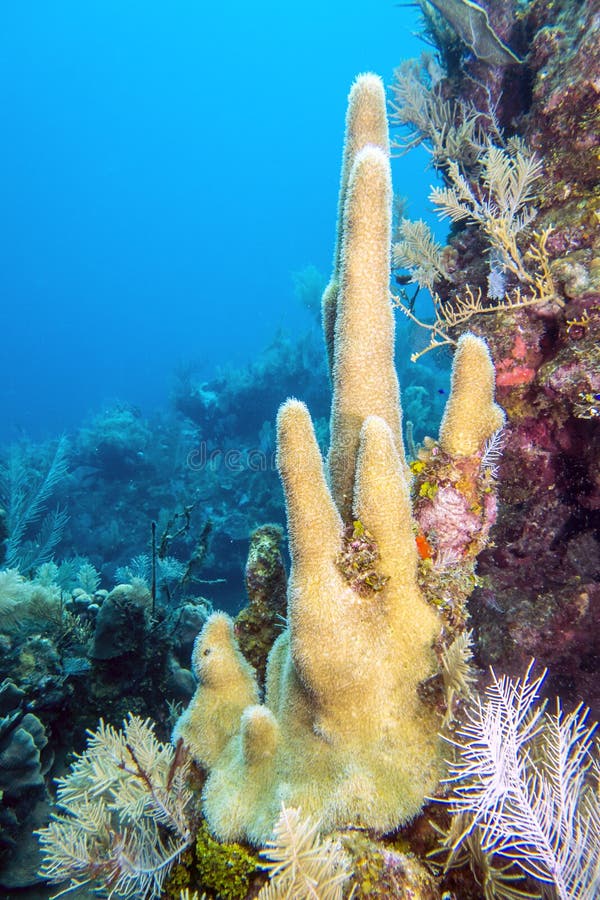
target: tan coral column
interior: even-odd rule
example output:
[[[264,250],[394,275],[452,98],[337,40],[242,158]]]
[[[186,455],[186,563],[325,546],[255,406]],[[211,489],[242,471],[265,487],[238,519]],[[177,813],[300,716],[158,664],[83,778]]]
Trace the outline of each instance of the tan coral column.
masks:
[[[504,425],[505,415],[502,409],[494,402],[495,372],[490,353],[484,340],[468,332],[460,338],[453,363],[450,395],[445,408],[440,430],[440,447],[453,456],[469,456],[482,450],[485,441]]]
[[[389,159],[381,149],[369,145],[357,153],[349,181],[344,216],[340,294],[337,307],[331,426],[331,444],[328,461],[331,490],[344,521],[350,520],[356,462],[361,428],[368,414],[379,415],[392,430],[399,454],[404,464],[404,454],[401,435],[401,413],[398,383],[394,365],[394,321],[389,289],[392,191]]]
[[[335,321],[340,281],[340,273],[343,236],[343,219],[347,187],[352,167],[357,152],[368,144],[378,146],[389,155],[389,142],[386,109],[385,89],[381,78],[373,73],[365,73],[358,75],[349,92],[338,206],[336,243],[334,253],[334,263],[332,276],[323,294],[322,303],[323,324],[330,374],[333,370]]]

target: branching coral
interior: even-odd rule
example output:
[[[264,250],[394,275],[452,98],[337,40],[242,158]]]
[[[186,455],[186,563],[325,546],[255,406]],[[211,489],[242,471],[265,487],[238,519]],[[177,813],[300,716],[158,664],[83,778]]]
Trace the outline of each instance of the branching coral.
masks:
[[[555,299],[552,289],[552,279],[547,280],[536,272],[533,277],[535,288],[528,294],[523,295],[519,288],[497,300],[490,302],[485,299],[480,288],[475,292],[467,285],[463,296],[456,294],[452,299],[443,301],[438,293],[433,293],[434,317],[433,322],[425,322],[418,318],[401,297],[393,296],[394,305],[406,316],[430,334],[429,343],[422,349],[411,354],[411,361],[415,362],[429,351],[446,345],[457,346],[457,340],[450,334],[451,330],[465,324],[475,316],[514,310],[547,302]],[[546,269],[547,257],[543,263]]]

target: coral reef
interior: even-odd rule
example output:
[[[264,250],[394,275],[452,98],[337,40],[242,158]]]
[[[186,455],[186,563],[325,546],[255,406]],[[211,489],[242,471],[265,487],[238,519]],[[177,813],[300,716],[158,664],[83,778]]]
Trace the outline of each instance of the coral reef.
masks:
[[[179,665],[172,656],[173,638],[169,621],[163,612],[152,617],[150,595],[146,585],[117,585],[108,595],[99,609],[89,652],[92,670],[89,686],[88,704],[95,707],[96,717],[103,716],[117,722],[130,712],[146,716],[152,711],[157,693],[173,699],[187,700],[192,687],[190,679],[182,679]],[[161,718],[165,718],[167,712],[163,711]]]
[[[326,415],[327,405],[326,375],[319,344],[312,330],[293,343],[280,334],[252,364],[244,368],[227,368],[208,381],[200,381],[191,367],[180,370],[174,388],[173,399],[175,408],[198,426],[200,438],[223,450],[227,449],[233,435],[255,451],[262,449],[261,430],[267,427],[279,402],[282,390],[290,390],[295,385],[310,397],[319,415]]]
[[[156,522],[159,545],[165,532],[175,536],[157,566],[157,596],[174,607],[209,591],[213,602],[235,614],[243,591],[248,537],[265,521],[284,525],[285,512],[275,464],[274,418],[278,402],[287,393],[299,392],[310,403],[321,447],[327,446],[328,430],[327,414],[330,392],[319,332],[315,328],[293,340],[280,336],[246,368],[226,369],[206,384],[215,404],[214,414],[194,420],[161,408],[148,417],[125,403],[112,403],[83,423],[66,442],[37,445],[24,440],[16,447],[0,448],[1,500],[9,509],[10,485],[23,484],[22,501],[43,481],[54,493],[47,496],[41,513],[49,513],[47,535],[60,542],[50,549],[59,572],[51,578],[70,595],[75,575],[83,564],[92,564],[101,580],[101,590],[140,577],[151,584],[149,544],[152,520]],[[437,390],[447,382],[447,370],[413,366],[404,354],[400,360],[403,383],[407,388],[406,417],[414,422],[417,439],[436,431],[445,397]],[[21,572],[39,578],[39,521],[33,521],[22,543],[34,552],[20,557]],[[181,394],[200,387],[189,370],[182,371],[174,389],[173,403],[179,409]],[[9,519],[0,512],[0,556],[16,520],[14,510]],[[189,518],[186,529],[169,526],[183,514]],[[61,478],[44,478],[51,469]],[[56,449],[61,450],[56,463],[52,465]],[[87,587],[86,592],[92,599],[95,592]]]
[[[522,672],[532,655],[550,668],[548,687],[570,701],[585,696],[596,714],[600,708],[597,644],[600,615],[598,517],[600,505],[600,408],[600,271],[598,157],[600,127],[598,14],[596,3],[565,0],[553,4],[535,2],[500,5],[515,25],[524,65],[500,69],[473,58],[435,17],[427,16],[427,31],[438,47],[442,66],[434,70],[434,62],[403,64],[394,86],[395,120],[410,130],[405,146],[426,142],[445,184],[431,195],[441,211],[455,207],[447,246],[433,248],[426,233],[419,243],[429,252],[430,268],[419,272],[410,229],[404,235],[396,259],[423,284],[426,276],[436,294],[436,321],[427,325],[434,345],[456,340],[466,327],[486,339],[495,364],[498,399],[508,415],[501,454],[497,462],[501,487],[494,546],[484,549],[477,568],[481,581],[470,603],[477,637],[477,655],[481,664],[501,663],[503,671]],[[529,197],[515,220],[517,192],[497,190],[510,184],[510,168],[500,161],[511,157],[513,177],[529,161],[529,171],[543,173],[529,184]],[[503,28],[499,4],[483,3],[501,39],[510,40]],[[491,152],[499,164],[490,169]]]
[[[598,15],[593,3],[562,3],[551,13],[546,4],[534,2],[525,21],[531,40],[528,62],[532,80],[532,97],[519,122],[519,130],[543,158],[545,175],[536,200],[539,210],[535,227],[552,228],[547,242],[551,268],[562,308],[523,311],[497,323],[481,321],[476,329],[488,339],[499,372],[498,391],[509,418],[506,447],[501,464],[501,509],[496,532],[497,550],[487,551],[481,571],[486,583],[474,605],[484,663],[500,661],[512,671],[522,671],[531,655],[550,667],[550,688],[567,699],[585,696],[597,715],[599,709],[597,641],[600,618],[598,515],[600,504],[600,434],[596,403],[600,392],[600,243],[598,228],[598,152],[600,141]]]
[[[45,786],[43,776],[52,761],[52,755],[43,752],[49,742],[43,725],[39,718],[24,708],[25,693],[13,683],[6,680],[0,686],[0,773],[0,791],[4,799],[18,797],[32,788],[39,788]]]
[[[208,607],[188,602],[181,612],[151,619],[149,593],[145,585],[121,585],[110,592],[98,588],[91,595],[75,585],[85,583],[91,590],[97,583],[97,573],[89,566],[81,566],[61,588],[55,580],[65,576],[68,568],[49,563],[38,570],[38,579],[28,580],[12,569],[0,573],[0,791],[4,794],[0,817],[0,885],[7,888],[28,886],[40,880],[37,843],[31,840],[32,828],[44,826],[48,820],[50,779],[63,771],[65,755],[78,748],[86,729],[94,726],[101,715],[116,722],[130,711],[154,716],[164,735],[170,731],[168,702],[187,702],[194,691],[193,675],[178,664],[175,652],[189,653],[191,638],[185,647],[183,627],[194,611],[194,637],[206,618]]]
[[[146,452],[152,440],[152,434],[140,411],[125,404],[114,404],[96,415],[79,432],[77,446],[77,454],[85,465],[96,467],[105,472],[108,477],[119,479],[130,477],[146,464]]]
[[[325,469],[306,405],[292,399],[283,404],[278,414],[278,464],[285,492],[292,567],[288,588],[288,627],[275,643],[268,659],[264,705],[258,705],[258,688],[253,672],[234,641],[233,622],[220,612],[209,618],[194,648],[194,666],[200,684],[191,703],[175,727],[173,740],[183,739],[208,775],[203,791],[203,811],[214,835],[223,840],[245,839],[259,844],[269,837],[281,803],[318,816],[325,831],[354,823],[384,832],[416,816],[427,794],[434,790],[442,771],[438,710],[423,698],[422,685],[440,672],[436,651],[464,626],[443,621],[418,576],[418,546],[410,493],[411,474],[404,457],[399,390],[394,365],[394,324],[389,292],[391,209],[390,161],[382,148],[371,143],[374,128],[379,145],[385,114],[384,90],[376,75],[359,76],[350,93],[336,271],[325,296],[324,322],[332,369],[331,445]],[[456,462],[461,485],[448,488],[461,502],[446,503],[428,530],[433,543],[441,528],[464,515],[464,502],[473,508],[474,524],[456,539],[455,558],[474,557],[484,543],[492,516],[482,494],[494,492],[492,482],[480,477],[485,444],[501,426],[505,416],[493,400],[494,370],[482,340],[466,335],[459,341],[439,445],[432,449],[431,476],[441,481]],[[355,522],[357,567],[368,552],[372,577],[355,579],[344,531]]]
[[[354,896],[371,900],[386,900],[386,898],[411,898],[411,900],[439,900],[442,896],[437,879],[419,859],[415,854],[400,850],[392,845],[371,840],[367,835],[359,832],[353,832],[343,835],[343,846],[352,861],[352,882],[355,892]]]
[[[445,246],[423,222],[400,221],[392,257],[399,297],[390,303],[391,188],[384,92],[378,77],[363,74],[352,88],[347,116],[333,273],[323,297],[323,323],[333,397],[328,436],[326,370],[312,333],[294,342],[279,337],[260,359],[202,383],[183,371],[172,398],[179,416],[147,418],[120,403],[92,418],[69,445],[61,441],[55,455],[24,444],[1,465],[0,553],[21,568],[0,573],[0,594],[0,692],[0,818],[1,886],[21,888],[37,879],[31,868],[17,875],[10,863],[39,822],[49,879],[89,876],[125,895],[169,896],[274,897],[306,882],[323,884],[323,896],[493,897],[535,897],[533,877],[556,885],[559,896],[595,896],[597,875],[570,854],[569,827],[593,841],[591,731],[580,708],[569,715],[527,711],[531,685],[500,678],[476,707],[465,707],[477,677],[470,658],[519,672],[532,654],[552,667],[547,680],[568,704],[584,695],[598,707],[600,363],[598,16],[592,0],[422,1],[427,31],[439,54],[401,65],[393,90],[393,119],[408,128],[403,150],[424,142],[443,181],[430,198],[452,227]],[[451,389],[437,440],[426,437],[442,403],[435,369],[394,367],[393,305],[401,304],[413,359],[436,347],[455,347]],[[48,827],[46,785],[77,741],[73,734],[101,716],[112,723],[133,712],[122,733],[103,723],[58,789],[63,808]],[[538,853],[506,815],[534,783],[542,788],[529,806],[555,854]],[[451,729],[457,753],[449,774],[461,783],[446,811],[418,815],[446,772],[441,730]],[[419,320],[402,286],[410,279],[434,293],[434,322]],[[287,585],[278,524],[283,515],[273,462],[277,437],[277,465],[284,487],[292,568]],[[296,275],[297,294],[313,313],[321,277],[313,267]],[[420,861],[445,829],[446,870],[433,875]],[[493,770],[513,721],[516,772]],[[158,742],[141,716],[154,715],[163,740],[177,715],[173,747]],[[53,513],[38,535],[39,514],[55,496],[70,512]],[[484,804],[491,783],[491,795],[509,791],[498,820]],[[501,731],[489,766],[479,756],[495,724]],[[555,745],[567,748],[565,790],[558,784]],[[231,614],[217,612],[195,589],[202,581]],[[248,606],[238,614],[244,554],[250,536],[245,572]],[[149,556],[150,523],[159,536],[157,559]],[[285,393],[295,395],[280,408],[275,436],[272,412]],[[187,711],[166,710],[164,700],[189,702]],[[237,840],[265,847],[260,855]]]

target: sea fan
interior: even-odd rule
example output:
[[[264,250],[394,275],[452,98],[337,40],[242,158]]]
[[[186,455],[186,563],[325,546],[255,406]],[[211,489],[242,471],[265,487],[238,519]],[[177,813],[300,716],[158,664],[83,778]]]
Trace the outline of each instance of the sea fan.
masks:
[[[24,448],[13,447],[6,462],[0,464],[0,502],[5,506],[9,536],[6,546],[6,565],[28,571],[50,560],[53,552],[60,540],[68,518],[66,512],[58,507],[53,511],[44,513],[51,496],[68,471],[67,459],[68,453],[68,443],[65,437],[61,437],[52,456],[39,469]],[[42,519],[41,524],[32,536],[32,531]],[[26,541],[28,533],[32,540]]]
[[[149,585],[151,576],[151,560],[149,554],[139,554],[131,559],[129,565],[117,567],[115,574],[116,582],[125,584],[131,583],[135,580],[140,580]]]
[[[505,435],[502,427],[491,435],[486,441],[483,448],[483,452],[481,460],[481,467],[484,472],[487,471],[493,479],[498,479],[500,461],[501,461]]]
[[[87,751],[77,757],[70,774],[58,780],[57,802],[64,812],[54,813],[49,825],[38,831],[43,862],[40,874],[50,881],[58,883],[70,880],[69,890],[90,882],[110,890],[110,896],[148,900],[161,896],[165,878],[171,867],[192,841],[189,818],[192,795],[187,785],[189,760],[180,750],[157,740],[151,723],[131,714],[120,732],[101,721],[97,731],[89,734]]]
[[[39,584],[45,587],[49,587],[57,583],[57,580],[59,572],[59,566],[53,561],[49,561],[39,566],[35,573],[35,581]]]
[[[435,239],[427,223],[422,220],[412,221],[403,217],[398,230],[400,240],[393,247],[393,257],[395,265],[409,270],[413,281],[417,281],[421,288],[433,289],[434,282],[442,279],[451,280],[443,256],[443,248]]]
[[[441,836],[441,844],[427,855],[433,858],[444,857],[444,872],[462,868],[468,863],[477,883],[481,888],[485,900],[541,900],[539,890],[534,893],[526,889],[527,884],[523,872],[510,860],[483,849],[481,843],[482,835],[479,826],[475,827],[457,844],[456,839],[467,830],[469,818],[464,812],[452,816],[449,829],[445,830],[433,821],[430,823],[435,831]]]
[[[455,639],[442,653],[441,659],[442,673],[447,711],[443,724],[447,724],[454,718],[455,708],[455,699],[460,698],[467,698],[471,696],[474,684],[476,680],[476,675],[471,665],[473,654],[472,630],[461,632]]]
[[[531,678],[532,662],[522,680],[494,676],[484,698],[469,708],[467,721],[451,742],[458,751],[457,758],[449,764],[453,793],[449,801],[453,814],[464,816],[465,825],[452,848],[454,852],[476,828],[481,831],[481,848],[512,861],[527,875],[547,886],[559,900],[594,900],[600,890],[600,798],[598,794],[598,762],[593,756],[595,726],[587,723],[588,710],[581,705],[565,716],[558,701],[554,715],[545,712],[545,705],[536,703],[545,673],[535,679]]]
[[[350,874],[348,858],[339,843],[331,838],[322,842],[319,832],[319,822],[313,822],[310,817],[302,818],[300,810],[283,806],[281,813],[275,826],[273,839],[260,854],[269,861],[262,865],[269,871],[270,880],[260,891],[258,900],[280,900],[286,898],[294,900],[341,900],[343,886]]]
[[[77,581],[79,587],[89,594],[93,594],[99,587],[101,580],[100,575],[94,566],[88,562],[83,562],[79,568],[77,574]]]
[[[514,237],[535,217],[535,210],[529,206],[534,196],[533,186],[542,176],[542,164],[538,157],[523,145],[513,144],[503,148],[491,144],[480,154],[481,180],[483,189],[473,186],[464,175],[457,161],[451,160],[448,167],[450,187],[433,187],[430,196],[440,217],[448,217],[454,222],[469,220],[483,226],[488,236],[493,237],[494,231],[489,224],[494,220],[503,219],[508,234]],[[497,248],[503,257],[504,247]]]

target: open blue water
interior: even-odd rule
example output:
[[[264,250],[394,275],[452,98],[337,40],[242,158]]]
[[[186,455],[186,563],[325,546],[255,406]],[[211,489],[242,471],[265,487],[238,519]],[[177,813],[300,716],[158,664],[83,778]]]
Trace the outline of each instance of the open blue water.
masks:
[[[292,333],[307,326],[308,316],[294,297],[291,273],[313,263],[327,275],[332,254],[345,106],[349,86],[357,73],[374,69],[389,84],[395,65],[425,48],[415,36],[418,10],[386,0],[305,0],[301,3],[182,0],[24,0],[0,5],[0,106],[3,138],[0,144],[0,300],[2,307],[0,370],[0,444],[24,433],[37,440],[77,426],[85,415],[114,397],[149,411],[167,402],[172,371],[181,360],[195,360],[208,376],[218,363],[248,361],[258,355],[281,325]],[[409,197],[411,219],[426,214],[428,188],[433,176],[424,153],[417,152],[394,163],[395,190]]]

